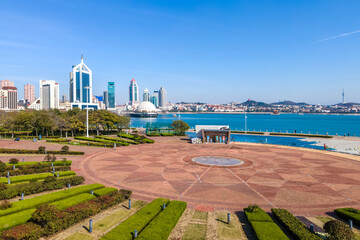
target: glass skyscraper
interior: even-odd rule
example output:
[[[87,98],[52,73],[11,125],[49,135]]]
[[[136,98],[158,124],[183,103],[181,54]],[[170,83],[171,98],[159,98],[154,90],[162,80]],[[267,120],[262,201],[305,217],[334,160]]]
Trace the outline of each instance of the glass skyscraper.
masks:
[[[131,105],[135,105],[134,104],[139,102],[139,93],[138,86],[135,80],[136,79],[132,79],[130,83],[129,92],[129,101]]]
[[[81,63],[77,65],[72,67],[72,72],[70,72],[70,100],[72,108],[78,107],[83,109],[87,107],[97,109],[98,105],[92,102],[92,98],[93,94],[92,93],[92,71],[85,64],[81,56]]]
[[[154,92],[151,98],[151,104],[152,102],[155,106],[156,107],[158,108],[159,106],[159,93],[158,91],[154,91]]]
[[[113,110],[115,110],[115,83],[113,82],[108,82],[108,109]]]

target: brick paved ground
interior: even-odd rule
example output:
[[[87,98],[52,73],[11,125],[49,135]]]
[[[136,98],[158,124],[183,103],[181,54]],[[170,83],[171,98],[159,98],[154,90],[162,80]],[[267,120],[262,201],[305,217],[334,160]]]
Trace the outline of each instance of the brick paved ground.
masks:
[[[286,208],[296,214],[307,215],[322,214],[335,208],[350,206],[360,208],[360,161],[351,160],[352,156],[336,154],[330,154],[320,151],[264,145],[244,144],[217,145],[213,144],[192,145],[186,141],[173,137],[167,138],[155,138],[156,144],[140,145],[110,149],[90,147],[69,147],[73,150],[86,151],[86,155],[69,157],[73,162],[73,167],[79,175],[83,175],[88,183],[97,182],[120,188],[132,189],[135,198],[139,199],[150,200],[156,197],[166,197],[188,201],[190,208],[195,208],[239,210],[250,204],[255,203],[268,210],[272,207]],[[196,165],[189,163],[189,158],[193,156],[206,156],[209,155],[234,157],[243,160],[245,164],[229,168],[220,168]],[[0,147],[17,148],[34,149],[41,145],[46,145],[48,149],[60,149],[61,145],[57,144],[35,143],[24,141],[17,143],[9,141],[0,141]],[[30,161],[37,159],[42,160],[43,157],[25,157]],[[0,160],[8,160],[8,156],[0,156]]]

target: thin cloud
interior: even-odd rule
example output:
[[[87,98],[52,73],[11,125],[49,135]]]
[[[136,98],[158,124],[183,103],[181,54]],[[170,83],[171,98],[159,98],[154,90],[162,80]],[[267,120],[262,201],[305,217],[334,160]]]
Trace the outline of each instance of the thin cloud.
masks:
[[[17,47],[32,48],[36,47],[37,46],[23,43],[16,42],[6,41],[0,40],[0,45],[6,46]]]
[[[356,30],[356,31],[345,33],[338,35],[327,38],[320,40],[312,42],[314,43],[322,42],[335,39],[347,36],[358,33],[360,33],[360,30]]]

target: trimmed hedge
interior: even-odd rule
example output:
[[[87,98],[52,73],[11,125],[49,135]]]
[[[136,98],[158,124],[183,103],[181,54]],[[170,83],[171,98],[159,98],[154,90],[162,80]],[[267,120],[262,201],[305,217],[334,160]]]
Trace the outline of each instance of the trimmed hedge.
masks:
[[[30,165],[24,165],[17,169],[13,170],[11,169],[14,169],[10,166],[7,166],[7,170],[3,172],[0,172],[0,177],[7,177],[7,172],[9,172],[9,176],[13,176],[26,175],[42,173],[50,173],[54,169],[50,166],[38,164],[36,165],[38,166]],[[72,167],[68,166],[57,166],[55,167],[55,171],[70,171]]]
[[[51,166],[51,163],[53,163],[53,166],[71,166],[72,162],[73,161],[67,160],[66,161],[62,161],[44,162],[45,161],[39,162],[32,161],[26,162],[20,162],[16,164],[14,164],[6,163],[6,164],[11,166],[15,165],[16,168],[21,167],[19,166],[30,165],[35,165],[40,164],[44,165]],[[32,166],[27,166],[30,167],[34,167]]]
[[[163,204],[167,205],[170,201],[169,199],[157,198],[148,204],[133,215],[128,218],[123,222],[105,235],[100,239],[113,240],[133,240],[133,232],[136,228],[139,234],[147,225],[150,222],[158,215],[162,208]]]
[[[33,182],[11,185],[6,185],[6,189],[0,190],[0,200],[6,199],[10,199],[20,195],[23,193],[26,195],[52,190],[60,189],[64,187],[67,187],[69,183],[71,186],[75,186],[81,184],[85,181],[85,178],[81,176],[70,176],[72,177],[60,178],[56,178],[55,181],[47,182],[43,181],[39,182]]]
[[[160,136],[162,135],[158,133],[147,133],[146,135],[151,137]]]
[[[154,143],[154,140],[146,138],[145,136],[137,135],[138,134],[134,135],[129,134],[121,133],[117,135],[119,137],[131,139],[137,142],[142,143]]]
[[[334,210],[335,214],[339,216],[341,218],[348,220],[352,220],[355,225],[360,226],[360,210],[352,208],[339,208]]]
[[[46,142],[50,142],[61,143],[68,143],[72,140],[68,139],[61,138],[58,138],[54,139],[50,139],[46,140]]]
[[[15,183],[24,182],[35,181],[44,179],[49,176],[54,176],[54,174],[52,173],[39,173],[41,174],[23,175],[10,177],[11,184]],[[59,173],[59,177],[69,176],[74,175],[76,175],[76,173],[72,171],[64,171],[60,172],[55,172],[55,176],[57,176],[57,173]],[[8,179],[6,177],[2,177],[0,180],[1,183],[8,183]]]
[[[286,209],[282,209],[272,208],[271,210],[274,215],[274,216],[291,234],[295,239],[300,240],[321,240],[322,238],[312,233],[306,226],[306,225],[293,215],[287,210]]]
[[[161,133],[161,136],[174,136],[174,134],[172,133]]]
[[[24,201],[14,202],[12,205],[12,207],[4,210],[0,210],[0,216],[3,216],[18,212],[29,209],[34,208],[42,204],[49,203],[50,203],[71,197],[77,195],[84,193],[90,193],[92,189],[93,190],[99,189],[104,187],[104,185],[98,184],[91,184],[89,185],[81,186],[69,189],[62,191],[55,192],[44,195],[39,196],[23,200]]]
[[[327,138],[332,138],[334,137],[330,135],[326,135],[310,134],[303,134],[299,133],[301,134],[295,133],[279,133],[271,132],[273,133],[269,133],[269,135],[282,136],[289,136],[306,137],[310,137]]]
[[[110,193],[118,191],[118,189],[111,187],[104,187],[106,188],[102,188],[94,191],[94,195],[97,197],[104,195],[106,195]]]
[[[178,222],[183,213],[187,207],[187,203],[182,201],[172,201],[166,206],[165,210],[161,211],[144,229],[139,236],[139,239],[148,239],[167,240],[171,232]]]
[[[108,140],[112,141],[116,141],[121,142],[132,144],[140,144],[140,143],[130,139],[127,139],[119,137],[115,137],[99,136],[95,136],[95,138],[100,139]]]
[[[89,141],[97,142],[107,144],[112,144],[112,145],[116,144],[116,146],[127,146],[130,144],[125,142],[112,141],[101,139],[89,137],[75,137],[76,140],[80,140]]]
[[[257,238],[260,240],[287,240],[289,239],[279,227],[277,224],[275,224],[271,218],[266,212],[256,205],[252,205],[244,209],[245,214],[253,229],[255,233]]]
[[[51,204],[56,206],[59,210],[62,210],[67,208],[78,204],[84,202],[85,202],[93,199],[97,197],[88,193],[84,193],[79,195],[78,195],[68,198],[51,203]]]
[[[36,209],[30,209],[26,210],[12,214],[5,216],[0,217],[0,231],[14,227],[21,224],[25,223],[31,218],[32,214],[32,213],[36,211]]]
[[[15,154],[44,154],[44,152],[37,150],[16,149],[8,149],[0,148],[0,153]],[[70,151],[66,152],[62,151],[49,151],[51,150],[45,152],[48,154],[65,155],[84,155],[84,152],[74,151]]]

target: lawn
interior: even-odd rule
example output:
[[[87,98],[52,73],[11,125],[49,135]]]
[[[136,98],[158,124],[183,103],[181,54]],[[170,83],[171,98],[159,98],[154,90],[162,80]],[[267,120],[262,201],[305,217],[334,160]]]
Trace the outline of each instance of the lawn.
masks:
[[[208,216],[208,212],[199,211],[195,211],[194,216],[193,214],[193,219],[201,220],[206,221],[207,221]]]
[[[237,239],[241,238],[242,235],[240,230],[241,226],[237,216],[234,214],[230,214],[230,224],[227,223],[227,213],[225,212],[220,212],[217,214],[217,218],[218,232],[221,237],[229,239]]]
[[[204,240],[206,239],[206,235],[207,225],[205,224],[196,224],[190,223],[187,227],[187,228],[182,239],[185,240]]]

